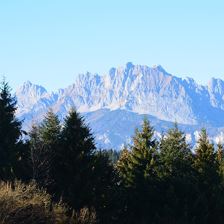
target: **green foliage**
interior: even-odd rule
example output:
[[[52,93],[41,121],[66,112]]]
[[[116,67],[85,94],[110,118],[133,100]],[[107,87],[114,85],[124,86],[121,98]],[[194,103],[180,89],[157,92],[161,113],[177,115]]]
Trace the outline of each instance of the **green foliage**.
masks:
[[[124,199],[123,209],[120,216],[121,223],[211,223],[212,220],[217,220],[217,223],[223,223],[222,209],[224,204],[224,200],[219,196],[224,195],[223,186],[220,180],[220,172],[217,164],[221,164],[223,156],[221,147],[215,154],[213,145],[209,143],[206,132],[203,130],[200,136],[198,144],[194,154],[186,141],[185,134],[178,129],[177,124],[166,133],[158,144],[153,137],[153,129],[145,119],[141,131],[137,130],[133,139],[134,143],[129,149],[125,148],[122,150],[121,155],[116,165],[121,181],[120,189],[123,189]]]
[[[185,134],[179,130],[176,123],[159,141],[154,138],[154,130],[147,119],[144,119],[141,129],[137,129],[133,138],[133,144],[118,152],[111,150],[97,150],[94,141],[93,135],[81,116],[74,109],[69,113],[62,124],[53,112],[49,111],[41,124],[33,127],[30,133],[30,140],[22,141],[21,123],[15,117],[16,101],[10,94],[10,89],[7,83],[3,82],[0,92],[0,180],[11,180],[10,184],[0,182],[0,223],[39,223],[102,224],[106,223],[111,224],[144,224],[148,223],[159,224],[172,223],[177,224],[224,223],[224,146],[218,143],[216,152],[214,145],[210,143],[208,136],[205,129],[201,131],[196,148],[192,149],[186,141]],[[15,181],[16,177],[28,184]],[[36,181],[29,184],[30,179]]]
[[[17,179],[21,180],[25,182],[29,182],[32,178],[32,165],[30,157],[30,145],[28,140],[24,141],[20,141],[17,143],[17,147],[18,151],[17,158],[14,170],[14,173]]]
[[[120,155],[120,151],[118,151],[111,149],[107,149],[109,150],[104,150],[104,153],[107,154],[108,157],[110,162],[113,164],[116,164],[119,159]]]
[[[124,186],[129,186],[129,185],[132,181],[132,175],[130,175],[130,168],[129,163],[131,155],[130,151],[126,147],[121,150],[120,157],[116,164],[116,168],[121,179]]]
[[[58,140],[60,136],[61,126],[60,127],[60,122],[57,116],[50,110],[47,114],[45,118],[41,124],[39,128],[39,132],[41,140],[43,141],[45,145],[48,145],[52,147],[58,144]]]
[[[85,124],[83,118],[74,110],[72,110],[65,119],[64,122],[61,135],[61,149],[59,153],[57,176],[58,184],[57,183],[58,188],[57,192],[59,192],[62,199],[75,209],[79,209],[85,206],[94,206],[98,217],[105,222],[110,222],[107,220],[112,218],[113,204],[114,187],[116,182],[116,179],[113,167],[109,159],[108,154],[104,151],[96,151],[94,140],[89,128]],[[111,216],[108,215],[110,212]]]
[[[121,200],[120,193],[120,189],[118,183],[119,181],[118,176],[111,161],[107,151],[103,150],[104,151],[97,151],[94,156],[95,157],[94,166],[94,174],[92,180],[94,184],[92,191],[92,198],[94,199],[94,203],[93,203],[99,218],[99,223],[117,223],[118,214],[122,205]]]
[[[209,141],[207,133],[205,129],[202,129],[198,140],[196,150],[195,148],[195,153],[194,166],[198,174],[197,177],[197,182],[198,192],[197,199],[193,205],[194,211],[194,215],[196,216],[195,220],[199,223],[202,219],[204,223],[210,223],[217,218],[217,223],[223,223],[224,219],[222,213],[224,202],[221,196],[219,195],[223,195],[224,190],[221,184],[221,179],[219,173],[219,166],[217,160],[217,158],[214,147]]]
[[[167,176],[172,176],[185,175],[187,171],[188,172],[192,162],[192,154],[190,148],[190,147],[186,142],[186,138],[184,134],[178,128],[177,124],[175,123],[174,127],[168,130],[167,134],[161,139],[160,146],[160,157],[161,163],[163,167],[163,171],[162,175]]]
[[[95,149],[94,140],[90,132],[89,128],[85,125],[82,117],[74,110],[72,110],[65,119],[64,122],[61,135],[61,147],[58,156],[58,168],[57,173],[58,187],[58,191],[65,201],[70,205],[75,208],[79,209],[84,206],[90,206],[91,196],[93,189],[94,184],[92,179],[94,174],[94,157]]]
[[[200,176],[201,180],[203,183],[208,185],[216,183],[218,181],[218,176],[217,172],[218,168],[214,146],[209,141],[207,133],[205,129],[202,129],[198,140],[196,149],[195,150],[195,156],[194,165]]]
[[[127,220],[128,218],[128,223],[134,221],[136,216],[138,217],[138,223],[147,223],[151,219],[157,208],[156,202],[158,193],[157,188],[158,179],[157,178],[158,155],[157,148],[157,143],[154,137],[154,131],[147,119],[144,119],[143,124],[141,130],[136,129],[135,135],[133,139],[134,144],[129,149],[124,149],[121,154],[121,156],[117,164],[118,173],[120,174],[122,187],[126,190],[123,191],[126,192],[125,198],[126,204],[124,205],[125,209],[122,211],[128,214]],[[148,197],[151,200],[147,200]],[[151,205],[154,203],[154,206]]]
[[[155,139],[154,138],[154,131],[150,124],[148,120],[144,119],[142,127],[142,129],[140,132],[137,128],[133,140],[134,144],[131,146],[130,151],[130,156],[128,162],[128,169],[129,169],[128,173],[129,177],[127,178],[129,182],[128,184],[133,187],[137,187],[137,185],[141,186],[146,181],[156,175],[156,171],[157,155],[157,144]]]
[[[60,138],[61,128],[59,120],[57,116],[51,111],[49,111],[46,116],[42,123],[38,126],[33,127],[30,133],[30,138],[31,158],[33,174],[33,179],[35,179],[39,186],[46,188],[49,192],[53,194],[56,190],[57,182],[58,160],[58,156],[60,148]]]
[[[46,188],[49,193],[53,195],[54,200],[57,201],[61,199],[74,209],[79,210],[84,207],[90,207],[94,206],[97,211],[97,215],[103,217],[110,209],[110,197],[113,192],[112,190],[115,178],[113,167],[106,152],[96,152],[94,140],[89,128],[85,124],[83,118],[74,110],[72,110],[65,119],[62,126],[61,126],[57,116],[50,111],[47,115],[42,123],[38,126],[33,128],[30,137],[31,153],[33,173],[33,177],[37,182],[39,186]]]
[[[224,180],[224,149],[223,145],[219,142],[217,145],[217,147],[216,158],[219,171],[219,174],[223,182]]]
[[[195,183],[195,174],[194,170],[192,166],[193,162],[193,157],[189,145],[187,144],[185,134],[179,130],[177,124],[175,123],[173,128],[169,129],[165,136],[163,136],[160,142],[160,173],[161,181],[162,185],[163,201],[160,212],[161,212],[160,216],[169,219],[171,223],[179,222],[180,223],[186,223],[192,220],[192,216],[191,211],[193,199],[196,195]]]
[[[0,89],[0,180],[11,180],[16,177],[18,177],[15,169],[20,166],[19,160],[22,160],[21,155],[22,157],[21,149],[23,144],[21,140],[22,133],[21,128],[21,122],[17,120],[15,116],[16,109],[16,99],[11,96],[9,84],[3,80]]]

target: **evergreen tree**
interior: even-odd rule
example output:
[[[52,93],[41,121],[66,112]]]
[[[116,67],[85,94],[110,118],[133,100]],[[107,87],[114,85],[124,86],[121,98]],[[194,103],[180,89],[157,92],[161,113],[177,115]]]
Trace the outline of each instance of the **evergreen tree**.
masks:
[[[107,153],[103,152],[96,152],[94,140],[89,128],[85,125],[84,120],[75,110],[72,110],[65,119],[62,128],[57,117],[53,112],[49,112],[40,126],[34,126],[30,134],[31,156],[33,168],[33,177],[41,187],[46,188],[53,196],[56,201],[62,200],[68,204],[73,209],[78,210],[86,206],[96,208],[98,218],[108,223],[114,215],[112,213],[115,208],[115,203],[113,195],[115,195],[116,177],[114,170]]]
[[[221,143],[220,141],[217,145],[217,147],[216,158],[219,169],[219,174],[222,180],[224,180],[224,148],[222,144]]]
[[[17,147],[18,151],[17,158],[15,166],[15,175],[16,179],[18,179],[24,182],[29,182],[32,178],[32,164],[30,158],[30,145],[28,140],[23,140],[18,142]],[[26,132],[25,135],[27,135]]]
[[[134,208],[131,207],[134,207],[130,204],[134,201],[133,197],[135,193],[133,195],[133,187],[132,182],[133,184],[133,179],[132,168],[130,164],[131,158],[131,152],[126,145],[121,151],[120,153],[120,157],[115,166],[116,169],[119,177],[119,191],[120,195],[119,199],[120,205],[120,209],[118,217],[119,217],[119,222],[117,223],[126,223],[128,224],[137,221],[136,217],[133,213]]]
[[[60,141],[61,129],[60,122],[57,116],[51,111],[49,111],[46,116],[42,123],[38,126],[33,127],[30,133],[30,138],[31,156],[33,173],[33,177],[39,185],[39,186],[43,187],[47,189],[49,193],[56,194],[57,179],[58,165],[59,164],[58,157],[59,152],[60,148]]]
[[[145,180],[150,178],[156,175],[156,158],[157,154],[156,145],[157,145],[156,141],[154,137],[154,131],[149,122],[147,119],[144,119],[142,127],[142,129],[140,132],[137,128],[135,134],[136,135],[132,138],[134,143],[132,147],[131,145],[131,154],[129,162],[130,170],[131,168],[130,173],[132,177],[130,180],[130,184],[133,186],[137,185],[141,186],[141,182],[145,182]]]
[[[125,206],[129,220],[125,222],[130,223],[146,223],[153,220],[153,216],[155,216],[159,199],[157,180],[157,168],[158,164],[157,151],[157,143],[154,137],[154,131],[147,119],[144,119],[141,131],[137,129],[133,138],[133,144],[130,148],[130,152],[124,150],[119,161],[118,160],[117,167],[118,171],[120,174],[122,182],[127,191],[126,206]],[[138,220],[135,220],[137,216]]]
[[[198,140],[196,149],[195,150],[195,156],[194,165],[201,177],[204,184],[210,185],[212,183],[216,183],[217,181],[217,167],[216,156],[213,144],[210,143],[208,137],[207,133],[205,129],[202,129]]]
[[[106,154],[107,155],[109,159],[112,164],[116,164],[116,163],[118,160],[120,156],[120,151],[115,150],[111,149],[107,150],[104,150],[104,154]]]
[[[131,167],[129,165],[130,158],[131,154],[127,147],[126,146],[121,150],[120,155],[120,157],[116,164],[116,168],[120,177],[122,181],[122,184],[127,187],[131,186],[132,182],[132,175],[130,175],[131,173]]]
[[[94,207],[97,213],[97,217],[100,219],[100,223],[112,223],[115,217],[115,207],[118,206],[118,200],[115,200],[117,187],[116,183],[117,183],[116,175],[114,171],[113,166],[106,151],[96,151],[94,140],[90,130],[84,121],[84,120],[75,110],[71,110],[67,117],[65,119],[63,125],[61,137],[61,145],[58,157],[57,182],[57,191],[59,196],[73,208],[80,209],[85,206],[90,207]]]
[[[105,150],[100,150],[95,153],[94,170],[93,182],[94,184],[93,192],[94,204],[99,219],[99,223],[115,223],[119,223],[120,219],[119,215],[123,210],[123,204],[124,206],[123,197],[123,193],[120,188],[118,176],[110,158],[110,151],[109,153]]]
[[[20,156],[20,152],[19,149],[18,144],[21,144],[21,138],[22,134],[21,127],[21,122],[17,120],[15,116],[16,108],[16,98],[12,97],[10,92],[11,90],[7,82],[3,81],[0,88],[0,179],[5,180],[11,180],[16,177],[15,170],[18,164],[18,160]]]
[[[173,128],[169,129],[166,136],[161,139],[160,146],[160,157],[163,169],[163,174],[161,175],[170,176],[187,175],[187,171],[190,169],[192,161],[192,155],[190,147],[187,143],[185,134],[179,130],[177,124],[175,123]]]
[[[191,219],[191,212],[192,202],[196,193],[195,184],[195,173],[192,167],[192,155],[189,144],[187,144],[185,134],[179,130],[177,124],[175,123],[173,128],[169,129],[166,135],[161,139],[160,146],[160,174],[162,178],[163,191],[164,195],[163,199],[164,199],[163,203],[164,207],[161,206],[161,216],[164,217],[171,222],[188,223]]]
[[[193,206],[196,218],[196,223],[210,223],[217,219],[216,223],[222,223],[218,218],[222,219],[222,215],[220,215],[221,210],[219,206],[220,206],[219,199],[220,190],[219,185],[220,187],[220,181],[218,164],[216,159],[216,155],[213,144],[210,143],[208,137],[206,130],[202,129],[199,137],[195,151],[194,166],[198,173],[197,182],[198,180],[198,193],[197,197]]]
[[[64,120],[64,125],[62,131],[62,145],[59,157],[59,164],[60,168],[57,173],[58,177],[58,180],[61,180],[59,185],[60,187],[59,191],[65,201],[69,203],[73,208],[79,209],[84,206],[89,206],[92,199],[93,190],[93,181],[95,165],[94,162],[95,158],[94,155],[96,148],[95,149],[94,139],[91,133],[89,128],[85,125],[82,117],[73,109]]]

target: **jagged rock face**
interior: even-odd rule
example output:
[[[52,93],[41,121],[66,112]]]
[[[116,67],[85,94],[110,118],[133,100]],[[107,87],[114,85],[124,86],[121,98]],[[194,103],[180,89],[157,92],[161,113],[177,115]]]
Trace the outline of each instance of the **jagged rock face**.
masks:
[[[69,98],[80,112],[94,111],[100,109],[105,108],[113,110],[119,109],[123,109],[141,114],[149,114],[158,117],[158,118],[171,121],[176,120],[182,123],[195,123],[196,121],[191,106],[191,100],[187,94],[183,85],[182,80],[172,76],[167,73],[160,67],[150,68],[146,66],[135,66],[129,63],[125,66],[127,67],[117,69],[113,68],[110,70],[108,75],[103,76],[86,74],[79,76],[75,83],[67,89],[65,91],[63,97],[65,101]]]
[[[16,94],[18,101],[18,106],[17,117],[25,119],[25,127],[29,128],[32,122],[37,122],[41,120],[46,112],[50,108],[59,115],[60,119],[64,117],[71,107],[75,107],[79,112],[87,114],[90,112],[98,114],[100,109],[109,112],[119,110],[127,111],[136,116],[146,114],[152,116],[156,119],[170,122],[177,121],[178,123],[193,126],[201,125],[214,127],[218,126],[221,127],[224,122],[224,82],[219,79],[212,79],[207,86],[198,85],[194,80],[189,78],[183,79],[173,76],[165,71],[161,66],[157,66],[151,67],[139,65],[134,65],[129,62],[123,67],[115,68],[111,68],[107,74],[103,76],[88,73],[78,76],[73,85],[54,93],[49,93],[42,87],[27,82],[17,90]],[[107,137],[105,133],[102,139]],[[110,142],[107,138],[105,141]],[[114,130],[107,130],[111,132]]]

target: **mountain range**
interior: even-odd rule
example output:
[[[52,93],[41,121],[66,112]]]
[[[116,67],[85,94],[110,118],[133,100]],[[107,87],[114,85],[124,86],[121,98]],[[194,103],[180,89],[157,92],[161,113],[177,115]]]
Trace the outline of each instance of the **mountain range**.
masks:
[[[72,85],[54,92],[49,92],[42,86],[33,84],[28,81],[18,88],[16,92],[17,101],[18,101],[17,117],[24,121],[24,129],[29,130],[33,123],[37,123],[41,121],[46,113],[50,108],[62,119],[66,116],[67,112],[73,107],[83,115],[95,136],[95,140],[99,148],[111,148],[118,149],[131,142],[131,137],[134,133],[135,128],[141,124],[143,118],[147,117],[155,128],[155,135],[159,137],[177,121],[181,130],[185,131],[187,140],[194,145],[197,140],[200,129],[203,127],[207,128],[211,140],[215,142],[224,141],[224,80],[212,78],[207,85],[201,85],[197,83],[191,78],[180,78],[170,74],[161,66],[155,66],[151,67],[144,65],[136,65],[130,62],[124,66],[109,69],[108,74],[103,75],[87,73],[79,75]]]

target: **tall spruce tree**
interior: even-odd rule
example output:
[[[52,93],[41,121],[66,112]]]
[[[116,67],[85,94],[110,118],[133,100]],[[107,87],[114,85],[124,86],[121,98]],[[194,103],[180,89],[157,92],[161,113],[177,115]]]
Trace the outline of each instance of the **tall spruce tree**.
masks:
[[[194,165],[200,175],[201,178],[203,183],[208,185],[216,183],[218,179],[217,178],[217,171],[218,169],[214,145],[209,142],[209,138],[208,137],[206,129],[202,129],[198,140],[196,149],[195,150],[195,154]]]
[[[160,146],[160,157],[163,169],[163,175],[172,176],[185,175],[190,168],[192,164],[192,155],[190,147],[187,143],[185,134],[179,130],[177,124],[175,123],[173,128],[169,129],[166,135],[161,139]]]
[[[192,165],[193,159],[190,147],[187,143],[186,140],[185,134],[179,130],[177,124],[175,123],[173,128],[169,129],[166,135],[161,139],[160,144],[160,175],[161,175],[164,187],[164,198],[163,196],[164,201],[161,205],[161,216],[164,216],[172,222],[185,223],[190,222],[191,218],[191,213],[192,201],[196,193],[195,186],[195,174]]]
[[[224,148],[222,144],[221,143],[220,141],[217,145],[217,149],[216,156],[217,162],[219,169],[219,174],[223,182],[224,180]]]
[[[73,208],[79,209],[85,206],[89,207],[93,206],[97,212],[97,216],[100,220],[100,223],[111,223],[114,217],[115,206],[118,204],[114,196],[116,193],[115,189],[117,189],[116,180],[116,176],[112,165],[109,159],[107,151],[96,151],[94,139],[89,128],[85,123],[84,119],[73,109],[64,120],[61,137],[61,146],[58,158],[57,184],[59,196]]]
[[[123,197],[123,193],[121,188],[119,182],[118,176],[114,168],[113,161],[111,161],[110,154],[110,150],[109,153],[105,150],[99,150],[95,153],[94,170],[93,182],[94,186],[93,191],[94,206],[98,215],[99,223],[108,223],[112,224],[119,223],[120,219],[119,215],[123,210],[123,204],[124,206]]]
[[[121,151],[120,153],[120,157],[116,164],[115,165],[119,178],[119,189],[120,195],[119,200],[121,208],[120,207],[119,222],[117,223],[128,223],[126,224],[132,223],[136,221],[136,216],[132,213],[134,209],[131,203],[133,203],[133,196],[136,194],[133,194],[133,181],[132,168],[129,164],[131,160],[131,152],[126,145]]]
[[[130,171],[132,178],[130,179],[131,183],[129,183],[133,186],[137,185],[141,186],[141,182],[145,182],[145,180],[149,179],[155,175],[157,158],[156,159],[157,153],[157,148],[156,150],[157,144],[156,140],[154,137],[154,131],[148,120],[145,118],[143,122],[142,129],[140,132],[137,128],[135,134],[136,135],[132,138],[134,143],[132,147],[131,145],[131,154],[129,162],[130,170]]]
[[[127,223],[146,223],[152,221],[157,209],[156,205],[158,204],[157,179],[157,143],[154,137],[154,131],[149,122],[145,117],[141,130],[136,129],[135,135],[133,138],[133,144],[130,148],[130,152],[124,150],[119,161],[118,160],[117,167],[118,171],[120,174],[122,182],[127,190],[126,208],[129,220]]]
[[[49,111],[46,116],[42,123],[38,126],[33,127],[30,133],[30,137],[31,157],[33,173],[33,177],[39,185],[39,186],[43,187],[47,189],[49,193],[56,194],[57,192],[57,181],[58,163],[59,165],[58,156],[60,148],[60,143],[61,129],[60,122],[57,116],[51,111]]]
[[[215,191],[214,194],[217,195],[216,208],[219,213],[217,214],[219,222],[220,223],[224,223],[224,196],[223,198],[224,194],[224,148],[222,143],[220,141],[217,145],[216,160],[217,160],[219,176],[220,178],[220,182],[218,188],[219,189]]]
[[[125,146],[121,151],[119,160],[118,160],[116,164],[116,168],[120,177],[122,181],[122,184],[127,187],[132,186],[132,175],[130,175],[131,173],[131,167],[129,165],[130,156],[131,154],[127,147]]]
[[[202,129],[199,137],[195,151],[194,166],[198,174],[197,180],[198,182],[198,194],[194,205],[191,206],[194,208],[195,216],[196,216],[195,223],[210,223],[217,219],[216,223],[220,223],[220,220],[218,220],[218,217],[222,219],[222,215],[220,215],[220,211],[221,211],[220,207],[219,198],[220,190],[219,188],[220,184],[220,180],[218,164],[216,159],[216,155],[213,144],[210,143],[206,130]]]
[[[94,162],[95,158],[94,155],[96,148],[95,149],[94,139],[91,133],[89,128],[85,125],[84,120],[75,110],[72,110],[65,119],[62,131],[62,145],[59,157],[61,158],[59,164],[60,168],[57,174],[59,179],[61,179],[60,186],[59,190],[64,200],[68,203],[74,208],[79,209],[84,206],[89,206],[92,199],[92,195],[94,190],[93,182],[94,172]]]
[[[0,88],[0,179],[5,180],[11,180],[16,177],[16,169],[20,155],[20,148],[18,145],[22,135],[21,126],[21,122],[15,117],[16,107],[16,99],[12,96],[10,92],[11,90],[7,82],[3,81]]]

